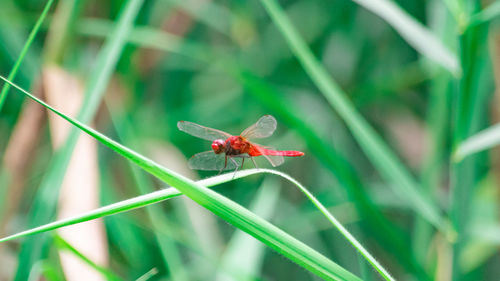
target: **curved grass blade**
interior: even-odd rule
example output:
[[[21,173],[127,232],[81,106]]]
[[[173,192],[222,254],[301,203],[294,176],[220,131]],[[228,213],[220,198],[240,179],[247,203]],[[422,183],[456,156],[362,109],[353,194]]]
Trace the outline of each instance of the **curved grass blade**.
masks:
[[[470,155],[481,151],[489,149],[499,144],[500,144],[500,124],[496,124],[468,138],[459,144],[454,154],[454,161],[458,162]]]
[[[496,1],[481,11],[471,17],[469,24],[469,28],[470,27],[490,21],[497,17],[500,17],[500,2]]]
[[[216,280],[221,281],[229,281],[233,280],[246,281],[256,280],[261,269],[264,257],[264,246],[241,231],[238,230],[232,235],[226,248],[219,262],[219,269],[216,275]],[[278,178],[266,178],[258,188],[257,193],[252,200],[249,207],[250,210],[267,220],[269,220],[275,212],[279,198],[281,186]],[[239,259],[241,252],[245,252],[245,259]]]
[[[303,113],[292,101],[286,98],[286,94],[282,96],[278,89],[264,80],[248,72],[241,70],[237,77],[248,92],[259,102],[276,116],[280,117],[281,122],[294,129],[305,141],[309,149],[323,164],[325,168],[331,172],[333,176],[337,178],[341,186],[346,189],[349,198],[356,208],[364,222],[364,231],[372,234],[379,244],[384,244],[387,252],[391,254],[409,271],[413,272],[418,280],[431,280],[421,264],[411,257],[410,239],[394,224],[387,219],[378,205],[374,204],[367,193],[365,187],[351,162],[342,155],[332,143],[319,136],[311,126],[303,121],[302,117]],[[284,108],[282,104],[288,104]]]
[[[313,273],[326,280],[360,280],[359,278],[311,248],[270,223],[251,212],[246,208],[202,185],[163,167],[155,162],[116,142],[78,121],[63,114],[52,107],[1,76],[0,78],[13,86],[29,97],[96,139],[143,169],[166,183],[171,185],[177,189],[183,194],[228,222],[258,239],[272,248]],[[14,239],[14,235],[0,240],[1,242]],[[138,203],[132,202],[121,208],[127,208]],[[148,198],[155,202],[161,201],[157,198]],[[315,198],[309,193],[305,194],[310,198]]]
[[[368,261],[386,280],[393,280],[389,273],[378,263],[374,257],[369,254],[369,253],[331,214],[304,186],[291,177],[285,174],[271,170],[263,170],[263,171],[281,176],[285,178],[296,185],[313,203],[323,214],[341,233]],[[52,110],[57,114],[72,123],[79,127],[76,122],[56,111],[38,99],[34,99],[38,102]],[[203,184],[203,186],[209,186],[211,182],[207,180],[203,180],[199,182],[207,181],[207,184]],[[238,178],[247,173],[242,171],[243,172],[238,173]],[[80,127],[86,131],[91,130],[91,129],[83,127]],[[16,86],[19,89],[29,96],[29,93],[28,93],[21,89]],[[166,196],[173,196],[173,193],[167,193]],[[89,216],[89,218],[94,218],[96,217]],[[99,134],[98,132],[94,132],[94,134]],[[171,197],[165,197],[163,200]],[[176,195],[180,195],[179,191]],[[102,137],[107,139],[104,135]],[[159,202],[157,201],[153,202],[150,203]],[[0,240],[1,243],[4,240]],[[130,204],[133,206],[135,204]],[[125,210],[117,209],[123,211]]]
[[[432,32],[406,12],[391,0],[352,0],[382,18],[388,23],[418,52],[439,64],[457,76],[461,72],[457,57],[446,47],[442,43]]]
[[[386,250],[395,254],[396,258],[402,262],[406,268],[416,272],[420,279],[429,279],[421,265],[414,260],[408,257],[405,253],[409,253],[409,247],[407,252],[403,249],[409,244],[401,238],[402,233],[393,227],[386,218],[383,217],[381,213],[368,199],[361,189],[361,184],[357,175],[352,172],[352,168],[347,168],[348,163],[346,159],[342,159],[342,156],[335,152],[329,143],[324,142],[307,127],[299,118],[291,117],[293,113],[288,107],[284,108],[278,105],[279,110],[282,114],[283,118],[291,119],[292,127],[299,127],[298,131],[302,132],[312,151],[316,150],[316,154],[325,164],[330,169],[335,171],[335,176],[339,177],[341,181],[351,194],[352,199],[358,207],[361,212],[364,213],[370,226],[370,231],[378,231],[380,239],[384,240],[386,243],[390,243],[393,250],[387,248]],[[258,95],[260,100],[267,105],[271,104],[283,104],[282,100],[273,99],[275,103],[271,102],[269,88],[259,85],[258,89],[253,89],[256,84],[261,84],[265,82],[260,79],[243,71],[242,79],[244,84],[252,84],[251,90]],[[165,49],[167,42],[163,46],[142,42],[136,42],[143,46],[148,46],[159,50],[168,51],[172,51],[169,49]],[[162,37],[165,32],[151,29],[151,35]],[[255,83],[257,79],[261,83]],[[130,42],[135,42],[129,38]],[[229,66],[228,69],[233,69]],[[344,173],[336,171],[343,171]],[[133,30],[131,36],[134,32]]]
[[[394,182],[394,192],[399,195],[410,203],[414,211],[430,222],[433,226],[448,234],[450,225],[441,216],[436,205],[423,195],[418,185],[411,175],[411,174],[370,125],[356,110],[345,94],[331,77],[326,70],[318,61],[314,56],[312,52],[305,42],[300,36],[284,12],[275,0],[261,0],[268,13],[271,17],[285,38],[291,49],[303,66],[305,70],[310,77],[323,94],[330,104],[338,113],[346,123],[353,135],[357,140],[364,151],[375,167],[388,181]]]
[[[8,76],[8,79],[12,81],[16,76],[18,70],[32,43],[38,32],[52,5],[53,0],[48,0],[41,14],[30,33],[26,42],[22,49],[20,54],[14,65],[14,66]],[[1,111],[5,102],[10,86],[9,84],[5,84],[0,93],[0,111]]]

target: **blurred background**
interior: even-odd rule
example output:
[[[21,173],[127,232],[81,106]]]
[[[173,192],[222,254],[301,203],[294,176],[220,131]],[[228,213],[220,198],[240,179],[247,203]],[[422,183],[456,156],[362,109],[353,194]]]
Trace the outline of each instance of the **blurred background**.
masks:
[[[500,273],[499,175],[498,150],[487,150],[468,158],[461,164],[454,164],[451,156],[457,142],[500,121],[495,88],[500,84],[500,9],[498,1],[440,1],[436,0],[378,1],[303,0],[278,2],[306,44],[357,111],[374,130],[404,171],[418,183],[418,190],[456,230],[448,233],[439,230],[413,210],[414,197],[401,191],[397,178],[380,172],[387,163],[366,151],[365,138],[356,133],[304,67],[269,14],[260,1],[180,0],[85,0],[1,0],[0,5],[0,74],[14,81],[57,108],[173,170],[197,180],[216,173],[188,170],[187,161],[193,154],[210,149],[210,143],[178,131],[176,124],[181,119],[238,134],[266,113],[275,116],[279,125],[273,136],[260,142],[275,148],[305,151],[305,157],[288,159],[279,169],[303,183],[398,280],[497,280]],[[158,204],[18,240],[0,244],[0,280],[279,280],[320,280],[320,279],[191,201],[178,197]],[[78,137],[67,123],[12,89],[0,94],[0,153],[2,157],[0,199],[0,233],[1,237],[166,187],[161,183],[86,135]],[[215,190],[255,212],[366,281],[382,279],[292,183],[273,175],[259,174],[217,186]],[[487,7],[493,7],[482,17],[472,17]],[[259,167],[271,168],[269,164],[258,159]],[[398,13],[384,17],[384,10]]]

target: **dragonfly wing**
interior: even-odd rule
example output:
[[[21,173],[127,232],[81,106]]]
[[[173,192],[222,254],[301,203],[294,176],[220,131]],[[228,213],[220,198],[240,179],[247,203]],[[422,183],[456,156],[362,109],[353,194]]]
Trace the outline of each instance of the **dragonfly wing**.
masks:
[[[241,136],[251,139],[254,138],[265,138],[271,136],[274,132],[277,126],[277,122],[275,118],[273,116],[269,115],[264,115],[264,116],[260,118],[257,122],[242,132]]]
[[[271,147],[258,144],[254,143],[251,143],[255,146],[254,147],[258,149],[262,156],[263,156],[270,162],[273,167],[276,167],[284,163],[284,157],[281,155],[270,155],[265,151],[275,151],[275,149]]]
[[[280,155],[279,156],[269,155],[261,155],[263,156],[270,162],[273,167],[276,167],[284,163],[284,157]]]
[[[179,121],[177,124],[178,129],[191,135],[200,138],[211,141],[213,141],[217,139],[221,139],[225,140],[232,135],[225,132],[215,129],[210,128],[186,121]]]
[[[188,167],[195,170],[236,170],[236,166],[235,161],[239,166],[242,160],[233,158],[234,162],[228,157],[227,162],[226,168],[224,169],[225,163],[225,154],[216,154],[212,151],[203,152],[193,155],[188,161]]]

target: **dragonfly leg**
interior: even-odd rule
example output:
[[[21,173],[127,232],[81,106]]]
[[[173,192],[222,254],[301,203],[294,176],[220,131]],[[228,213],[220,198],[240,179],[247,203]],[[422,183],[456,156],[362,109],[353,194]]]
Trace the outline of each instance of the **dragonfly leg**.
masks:
[[[238,163],[231,157],[230,160],[233,161],[234,165],[235,163],[236,169],[235,168],[234,173],[232,179],[234,179],[237,171],[238,171],[239,167]]]
[[[220,172],[216,175],[220,175],[222,172],[222,171],[226,169],[227,165],[227,158],[228,158],[226,154],[225,156],[225,163],[223,168],[218,171]]]
[[[254,158],[252,156],[251,159],[256,169],[258,169],[258,167]]]

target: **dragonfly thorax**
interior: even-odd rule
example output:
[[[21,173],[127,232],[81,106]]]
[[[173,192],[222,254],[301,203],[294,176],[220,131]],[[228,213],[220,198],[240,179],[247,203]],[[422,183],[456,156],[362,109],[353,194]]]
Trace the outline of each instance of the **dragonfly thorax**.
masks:
[[[215,154],[219,154],[225,152],[225,141],[221,139],[217,139],[213,141],[211,146]]]

